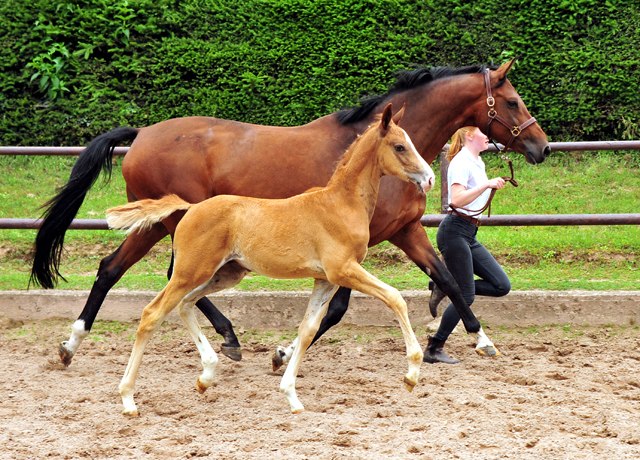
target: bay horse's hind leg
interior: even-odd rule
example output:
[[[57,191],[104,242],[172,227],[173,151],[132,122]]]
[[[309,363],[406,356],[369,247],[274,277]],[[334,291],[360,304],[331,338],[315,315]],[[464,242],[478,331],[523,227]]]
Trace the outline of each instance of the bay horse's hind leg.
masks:
[[[325,313],[329,303],[335,292],[338,287],[327,281],[316,279],[314,285],[306,312],[303,320],[299,327],[298,336],[297,340],[298,344],[294,350],[290,365],[287,368],[280,383],[280,389],[289,402],[292,413],[299,413],[305,410],[297,397],[295,389],[295,383],[299,368],[303,357],[318,329],[322,317]]]
[[[222,314],[208,298],[204,297],[197,301],[195,305],[205,316],[212,324],[217,333],[221,335],[225,341],[221,346],[221,352],[226,356],[235,361],[240,361],[242,358],[241,348],[233,328],[231,321]],[[168,273],[168,278],[171,279],[173,268],[174,259],[172,254],[171,264]]]
[[[326,331],[340,322],[347,310],[351,293],[351,289],[343,287],[339,287],[330,302],[326,313],[323,318],[319,328],[314,338],[309,346],[313,345]],[[272,367],[274,372],[289,361],[298,342],[296,338],[289,347],[278,346],[272,357]]]
[[[159,224],[152,227],[149,231],[130,234],[115,252],[103,259],[100,264],[97,275],[84,308],[80,315],[72,327],[72,332],[69,340],[62,342],[59,348],[59,354],[62,362],[65,366],[69,366],[73,357],[82,341],[88,334],[108,292],[131,266],[140,260],[154,245],[169,233],[163,225]]]

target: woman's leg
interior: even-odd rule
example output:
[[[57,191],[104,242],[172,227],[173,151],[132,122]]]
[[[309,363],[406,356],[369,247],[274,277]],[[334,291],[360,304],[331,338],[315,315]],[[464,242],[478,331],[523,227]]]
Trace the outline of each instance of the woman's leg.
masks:
[[[475,228],[466,222],[451,216],[442,221],[437,234],[437,244],[447,267],[451,273],[459,287],[467,304],[471,306],[475,298],[475,288],[473,268],[473,260],[470,245],[474,240]],[[443,314],[439,329],[434,336],[429,338],[429,342],[423,361],[432,363],[439,362],[455,364],[459,361],[449,357],[443,350],[444,344],[453,330],[461,319],[452,303],[449,305]]]
[[[476,240],[470,248],[472,254],[474,274],[480,277],[480,279],[475,280],[475,294],[483,296],[500,297],[508,294],[511,288],[511,284],[507,275],[495,259],[483,245]]]

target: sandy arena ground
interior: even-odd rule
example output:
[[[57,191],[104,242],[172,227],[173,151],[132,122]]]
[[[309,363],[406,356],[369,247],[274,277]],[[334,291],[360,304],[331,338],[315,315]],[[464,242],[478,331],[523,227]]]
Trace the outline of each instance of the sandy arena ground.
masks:
[[[634,327],[543,327],[536,330],[487,330],[504,355],[496,359],[479,358],[473,351],[473,340],[461,332],[453,335],[447,350],[464,361],[457,365],[423,365],[421,379],[412,394],[405,390],[401,380],[407,369],[404,344],[397,328],[339,326],[306,354],[297,383],[298,396],[307,409],[303,414],[290,415],[287,401],[278,391],[282,370],[271,372],[270,355],[276,344],[288,342],[281,331],[238,331],[244,348],[244,359],[236,364],[220,354],[216,384],[201,396],[194,387],[201,368],[198,353],[182,325],[168,324],[155,335],[145,355],[137,383],[136,402],[141,415],[137,418],[124,418],[117,388],[131,351],[136,324],[100,322],[80,348],[69,369],[58,363],[57,344],[69,335],[71,320],[58,320],[21,323],[5,319],[0,321],[0,458],[22,460],[38,458],[67,459],[189,458],[234,459],[570,459],[640,459],[640,331]],[[206,328],[215,350],[219,351],[220,338]],[[417,330],[420,343],[427,344],[424,329]]]

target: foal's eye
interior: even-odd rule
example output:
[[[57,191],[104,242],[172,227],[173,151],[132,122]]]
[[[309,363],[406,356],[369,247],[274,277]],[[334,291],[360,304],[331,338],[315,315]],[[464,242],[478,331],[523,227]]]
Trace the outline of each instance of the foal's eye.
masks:
[[[396,144],[395,149],[398,153],[401,153],[405,151],[406,150],[404,146],[402,145],[397,145]]]
[[[517,101],[507,101],[508,106],[511,108],[517,108],[518,104]]]

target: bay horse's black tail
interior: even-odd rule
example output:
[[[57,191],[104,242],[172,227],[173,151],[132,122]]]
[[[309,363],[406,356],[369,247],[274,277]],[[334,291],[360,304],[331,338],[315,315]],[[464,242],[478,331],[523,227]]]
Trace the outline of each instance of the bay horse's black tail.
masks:
[[[34,257],[29,284],[33,283],[47,289],[51,289],[57,284],[58,278],[64,279],[59,271],[60,260],[66,232],[81,206],[88,191],[96,181],[102,171],[111,176],[113,152],[114,148],[121,142],[134,140],[138,133],[138,129],[126,127],[120,127],[97,137],[89,143],[80,155],[72,170],[69,180],[66,185],[59,189],[58,194],[42,206],[46,209],[42,216],[43,222],[37,234],[34,246]]]

